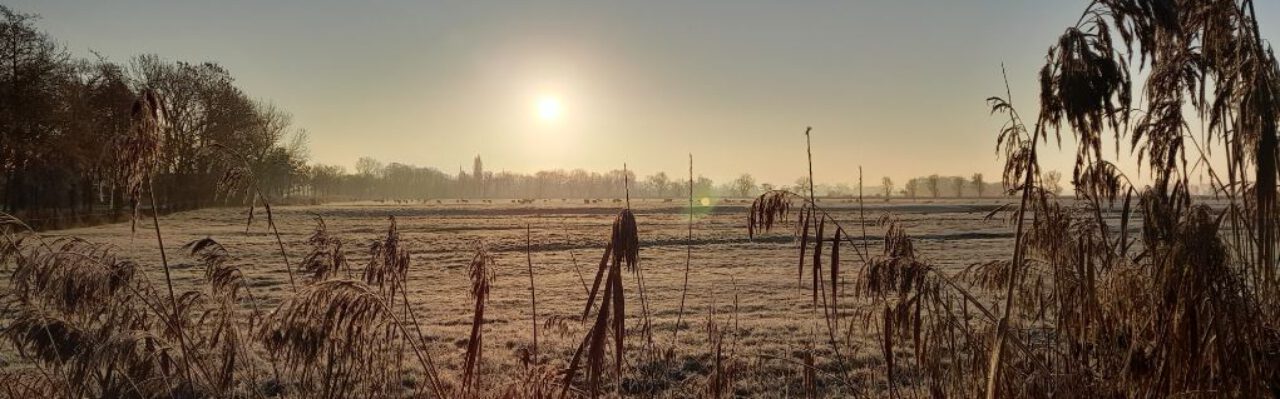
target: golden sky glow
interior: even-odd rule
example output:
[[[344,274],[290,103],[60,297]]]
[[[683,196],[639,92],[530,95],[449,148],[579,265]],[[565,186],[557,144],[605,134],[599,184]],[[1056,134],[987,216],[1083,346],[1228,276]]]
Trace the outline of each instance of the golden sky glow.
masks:
[[[1037,74],[1047,48],[1078,18],[1087,1],[1039,0],[885,0],[780,2],[758,1],[699,2],[671,1],[602,2],[577,0],[551,2],[393,1],[375,3],[289,0],[267,3],[237,0],[231,2],[129,0],[94,2],[63,0],[11,0],[10,8],[42,15],[40,26],[78,55],[92,58],[91,50],[120,63],[139,53],[154,53],[172,61],[216,62],[228,69],[249,96],[272,102],[293,114],[295,124],[309,131],[312,161],[352,167],[359,156],[455,171],[479,153],[489,169],[526,172],[548,169],[616,170],[625,161],[637,174],[685,175],[688,154],[694,154],[697,172],[722,182],[749,171],[761,182],[790,184],[806,173],[803,127],[812,125],[815,180],[821,183],[856,183],[859,164],[871,183],[886,175],[898,181],[927,174],[962,175],[983,172],[993,182],[1001,172],[994,141],[1003,119],[989,114],[984,98],[1005,93],[1000,64],[1006,64],[1015,104],[1025,116],[1037,114]],[[1280,39],[1280,1],[1255,1],[1264,39]],[[1045,168],[1071,172],[1073,137],[1064,131],[1063,151],[1042,154]]]

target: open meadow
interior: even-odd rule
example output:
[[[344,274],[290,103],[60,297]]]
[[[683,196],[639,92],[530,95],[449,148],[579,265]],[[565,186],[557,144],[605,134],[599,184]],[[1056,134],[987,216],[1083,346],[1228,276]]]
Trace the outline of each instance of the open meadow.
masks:
[[[1271,46],[1280,2],[1200,0],[785,2],[280,2],[226,6],[180,1],[157,5],[15,0],[0,7],[0,312],[0,399],[406,398],[511,399],[621,398],[1204,398],[1280,398],[1280,65]]]
[[[531,258],[536,287],[541,357],[554,364],[568,363],[589,324],[579,322],[599,260],[609,239],[610,227],[622,204],[583,204],[582,200],[549,200],[520,205],[507,200],[448,201],[407,204],[365,202],[328,205],[275,207],[272,212],[289,260],[295,269],[311,249],[307,242],[321,216],[329,234],[344,241],[343,251],[356,277],[370,260],[370,246],[386,236],[390,218],[395,217],[402,245],[411,256],[406,285],[411,306],[442,370],[460,376],[472,321],[468,266],[478,247],[485,247],[494,258],[495,275],[484,320],[484,362],[478,377],[487,391],[508,384],[523,374],[522,355],[531,349],[533,318],[530,305],[528,263]],[[693,207],[692,242],[686,239],[689,233],[689,208],[667,200],[639,199],[632,201],[640,240],[640,269],[644,277],[653,342],[660,353],[671,349],[673,360],[644,357],[643,319],[635,287],[627,287],[628,325],[629,367],[662,372],[663,376],[625,375],[623,393],[668,396],[694,396],[703,391],[714,362],[707,329],[707,317],[716,317],[744,367],[734,390],[738,395],[784,395],[803,392],[800,351],[822,320],[796,276],[797,240],[792,227],[749,239],[746,226],[750,200],[718,200]],[[1009,199],[869,201],[861,211],[854,200],[828,199],[820,201],[845,228],[858,228],[864,219],[870,251],[880,251],[884,228],[875,223],[883,216],[894,216],[917,241],[917,248],[926,259],[953,273],[974,262],[1006,257],[1014,232],[1002,218],[987,219],[988,213]],[[246,209],[217,208],[169,214],[160,219],[177,291],[198,290],[208,283],[199,260],[183,246],[209,236],[223,245],[229,254],[228,265],[239,268],[259,305],[272,309],[291,294],[290,278],[274,237],[259,209],[254,222],[246,227]],[[47,233],[50,238],[65,235],[112,246],[140,264],[151,284],[164,284],[160,256],[149,224],[140,222],[134,234],[127,222]],[[877,392],[875,370],[885,366],[864,328],[856,325],[849,338],[861,352],[845,367],[852,379]],[[670,345],[679,311],[687,252],[689,256],[688,292],[678,345]],[[831,376],[819,376],[827,392],[837,394],[848,388]],[[843,311],[852,312],[864,302],[845,290]],[[846,273],[857,273],[858,258],[844,258]],[[312,279],[297,271],[296,285]],[[823,365],[829,373],[842,365]],[[251,308],[245,298],[242,311]]]

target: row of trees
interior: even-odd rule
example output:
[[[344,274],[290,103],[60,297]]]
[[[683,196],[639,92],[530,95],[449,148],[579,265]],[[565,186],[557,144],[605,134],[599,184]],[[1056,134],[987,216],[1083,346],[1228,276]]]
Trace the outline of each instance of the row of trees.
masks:
[[[144,88],[161,93],[168,125],[153,181],[159,206],[174,209],[204,207],[216,201],[243,201],[243,195],[218,195],[218,183],[228,167],[227,158],[254,175],[262,193],[282,197],[293,193],[306,167],[305,131],[293,128],[289,114],[266,103],[255,101],[237,87],[230,72],[215,63],[170,62],[153,55],[140,55],[122,64],[97,56],[91,59],[76,58],[35,25],[37,18],[0,5],[0,199],[6,212],[23,215],[30,219],[62,219],[104,214],[117,215],[125,208],[117,175],[121,166],[115,156],[114,146],[131,126],[131,105]]]
[[[937,174],[909,179],[897,193],[901,196],[914,199],[924,196],[932,198],[953,197],[951,198],[972,197],[1004,196],[1008,194],[1001,182],[987,182],[982,173],[975,173],[969,177],[957,176],[941,176]],[[1045,183],[1056,195],[1062,193],[1061,174],[1055,170],[1045,174]],[[894,195],[895,183],[888,177],[883,177],[879,193],[886,197]]]
[[[950,198],[973,197],[978,198],[1007,196],[1008,192],[1001,182],[988,182],[982,173],[975,173],[969,177],[957,176],[944,176],[936,174],[909,179],[905,184],[899,187],[893,179],[887,176],[881,178],[879,185],[869,185],[862,188],[862,195],[868,197],[887,198],[896,196],[910,198]],[[814,184],[814,192],[819,196],[844,198],[859,196],[859,188],[846,183],[828,184]],[[1052,170],[1044,177],[1046,185],[1056,194],[1062,194],[1061,173]],[[779,188],[802,193],[807,193],[809,189],[808,177],[799,177],[791,186],[780,186]],[[772,185],[762,184],[760,189],[764,190],[773,189]]]
[[[530,174],[486,171],[482,159],[477,155],[469,172],[460,168],[455,174],[435,168],[396,163],[386,164],[368,156],[357,160],[354,174],[340,166],[316,164],[303,169],[295,193],[310,193],[316,201],[386,199],[494,198],[621,198],[628,195],[634,198],[681,198],[688,195],[688,177],[671,177],[665,171],[638,178],[634,172],[619,169],[601,173],[578,169],[541,171]],[[900,190],[890,177],[882,178],[879,186],[865,186],[862,194],[868,197],[893,197],[920,198],[997,197],[1009,195],[1000,182],[987,182],[983,174],[976,173],[969,177],[932,175],[910,179]],[[704,176],[698,176],[694,183],[694,195],[745,198],[776,188],[800,192],[809,192],[808,177],[798,177],[792,185],[779,185],[760,183],[750,174],[743,174],[728,183],[718,184]],[[859,188],[848,183],[820,184],[814,186],[815,194],[821,197],[849,198],[859,195]],[[1045,175],[1045,186],[1061,195],[1061,174],[1052,170]]]
[[[587,171],[582,169],[541,171],[529,174],[509,172],[496,172],[485,170],[482,159],[477,155],[470,172],[459,169],[456,173],[448,173],[432,167],[423,167],[399,163],[386,164],[369,157],[360,158],[356,163],[354,173],[349,173],[341,166],[316,164],[306,168],[302,172],[305,187],[301,189],[319,200],[400,199],[479,198],[519,198],[536,199],[559,198],[622,198],[629,195],[634,198],[679,198],[689,194],[688,178],[672,178],[663,171],[641,178],[632,171],[612,170],[604,173]],[[758,194],[760,189],[752,175],[745,174],[728,183],[719,186],[710,178],[699,176],[694,179],[693,190],[697,196],[725,196],[744,197]]]

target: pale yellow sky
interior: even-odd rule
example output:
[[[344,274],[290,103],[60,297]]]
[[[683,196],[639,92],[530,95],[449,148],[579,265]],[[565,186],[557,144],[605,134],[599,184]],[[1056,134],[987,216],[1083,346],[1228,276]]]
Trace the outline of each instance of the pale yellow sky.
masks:
[[[1036,72],[1050,43],[1079,16],[1087,1],[1036,0],[940,1],[902,0],[791,2],[752,1],[654,2],[529,1],[477,2],[197,1],[76,2],[53,0],[18,0],[11,8],[44,16],[39,25],[79,55],[93,49],[118,62],[145,51],[175,60],[219,62],[230,70],[247,93],[291,111],[298,126],[309,130],[313,161],[350,167],[361,156],[455,171],[480,153],[489,169],[525,172],[552,168],[618,169],[624,161],[641,176],[661,170],[682,177],[689,153],[694,153],[697,173],[722,181],[747,171],[763,182],[787,184],[806,173],[802,131],[814,126],[814,169],[819,183],[856,182],[857,166],[862,165],[869,185],[888,175],[899,181],[932,173],[969,175],[979,171],[995,182],[1001,167],[994,151],[995,132],[1003,119],[989,115],[985,97],[1004,93],[999,65],[1007,63],[1015,101],[1027,115],[1036,112]],[[1280,35],[1280,4],[1257,2],[1266,37]],[[561,116],[550,122],[537,116],[540,97],[558,98]],[[1071,140],[1061,154],[1045,155],[1046,168],[1070,171]]]

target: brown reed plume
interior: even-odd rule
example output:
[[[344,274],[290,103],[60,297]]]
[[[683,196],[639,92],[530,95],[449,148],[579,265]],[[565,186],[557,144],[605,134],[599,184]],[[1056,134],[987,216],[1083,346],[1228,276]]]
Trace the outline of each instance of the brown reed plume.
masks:
[[[134,215],[131,227],[136,232],[136,221],[142,190],[142,184],[146,182],[150,200],[152,221],[159,250],[170,302],[175,312],[178,306],[158,216],[160,208],[156,200],[153,178],[154,170],[161,156],[167,127],[167,111],[162,96],[154,90],[146,89],[136,98],[131,111],[131,127],[126,135],[118,137],[115,152],[117,157],[116,164],[120,181],[133,206]],[[184,342],[182,348],[186,350],[187,346]]]
[[[312,283],[284,302],[268,316],[258,335],[267,351],[282,360],[287,368],[305,383],[304,390],[314,386],[319,389],[309,394],[328,397],[345,396],[357,392],[388,392],[394,382],[381,372],[394,369],[394,360],[387,356],[386,350],[394,347],[389,343],[408,336],[403,324],[378,293],[361,281],[336,279]],[[410,339],[409,345],[425,369],[431,369],[420,344]],[[324,374],[316,376],[309,376],[310,369]]]
[[[266,214],[267,223],[272,232],[288,275],[291,289],[296,292],[297,287],[292,266],[276,223],[270,202],[261,189],[258,178],[248,157],[241,152],[220,143],[214,142],[208,148],[209,154],[219,161],[226,170],[217,185],[219,195],[229,197],[242,194],[248,197],[248,209],[245,229],[247,233],[254,219],[256,204],[261,203]]]
[[[395,218],[390,216],[387,231],[383,239],[373,241],[369,249],[369,261],[362,273],[362,280],[372,288],[376,288],[388,308],[396,309],[397,301],[396,292],[404,293],[410,259],[409,252],[400,248],[400,237]],[[400,340],[394,350],[395,354],[394,367],[398,374],[404,374],[402,359],[405,348],[405,340]],[[407,319],[413,316],[406,298],[403,304],[403,317]]]
[[[0,258],[14,262],[15,267],[11,282],[13,289],[4,295],[4,312],[11,320],[0,332],[18,351],[20,356],[33,362],[42,377],[57,384],[48,386],[50,396],[144,397],[209,394],[227,388],[216,384],[203,360],[185,355],[200,353],[208,339],[193,341],[195,348],[172,344],[185,337],[177,316],[183,314],[181,307],[166,310],[160,295],[136,272],[138,265],[117,257],[115,247],[96,244],[77,238],[60,238],[46,240],[27,229],[19,240],[11,230],[4,234],[7,243]]]
[[[625,297],[623,292],[622,271],[624,267],[634,270],[638,261],[639,241],[635,217],[630,209],[624,209],[614,220],[609,242],[602,257],[581,320],[586,320],[596,302],[597,295],[601,297],[594,323],[576,351],[566,370],[561,398],[567,395],[584,356],[586,360],[587,391],[592,398],[598,396],[605,369],[606,341],[608,336],[614,337],[614,375],[620,377],[625,354]],[[604,285],[603,295],[599,295],[602,281]]]
[[[748,234],[753,237],[795,217],[795,234],[799,236],[798,283],[803,285],[806,260],[810,262],[812,279],[810,287],[814,312],[821,308],[835,362],[843,365],[838,327],[848,325],[848,337],[844,345],[857,349],[852,336],[859,320],[865,327],[874,327],[885,365],[883,385],[890,397],[905,396],[904,391],[926,386],[936,394],[950,392],[960,396],[980,395],[983,391],[971,377],[981,373],[979,364],[987,361],[988,341],[977,337],[994,334],[998,318],[969,288],[917,257],[912,241],[895,219],[887,215],[876,223],[886,229],[882,245],[883,253],[874,257],[868,253],[865,233],[861,246],[850,237],[839,221],[818,205],[813,194],[803,195],[781,190],[771,190],[759,195],[748,212]],[[841,249],[845,243],[850,244],[862,266],[853,281],[854,293],[871,302],[846,311],[840,308]],[[904,385],[900,381],[904,370],[918,370],[924,381]],[[816,370],[806,368],[806,391],[816,395]],[[1020,337],[1010,337],[1010,344],[1024,356],[1032,352]],[[914,356],[905,358],[896,354],[901,347],[914,348]],[[854,389],[857,385],[846,372],[841,382]],[[1028,362],[1040,370],[1047,370],[1040,362]],[[824,277],[823,264],[830,270],[829,280]],[[829,297],[825,291],[829,284],[833,289]],[[952,348],[948,351],[931,350],[931,348]],[[811,352],[805,362],[814,362]],[[978,309],[976,320],[970,309]]]
[[[995,346],[987,397],[1004,396],[1004,392],[1027,392],[1071,379],[1093,396],[1162,397],[1212,392],[1225,397],[1257,397],[1275,389],[1275,374],[1256,366],[1275,343],[1275,312],[1276,288],[1274,273],[1275,143],[1277,64],[1260,38],[1251,0],[1198,2],[1094,1],[1051,49],[1041,74],[1041,111],[1036,127],[1058,130],[1065,124],[1078,138],[1074,179],[1080,201],[1074,206],[1057,204],[1031,183],[1020,187],[1036,199],[1023,204],[1036,212],[1025,238],[1016,248],[1038,258],[1039,267],[1031,268],[1015,259],[1008,280],[1005,312],[1018,303],[1028,323],[1051,323],[1058,333],[1048,346],[1061,356],[1094,365],[1089,371],[1051,361],[1052,372],[1044,373],[1021,366],[999,367],[999,346]],[[1102,132],[1113,131],[1117,143],[1125,135],[1155,182],[1148,188],[1137,189],[1102,156]],[[1198,168],[1207,172],[1216,193],[1229,199],[1223,212],[1196,205],[1188,189],[1188,174]],[[1138,55],[1148,75],[1142,83],[1144,111],[1129,129],[1130,79],[1126,64],[1131,53]],[[1132,244],[1128,235],[1131,194],[1139,192],[1143,234]],[[1100,215],[1123,193],[1125,197],[1118,238]],[[1216,140],[1229,165],[1225,181],[1206,160]],[[1194,118],[1206,121],[1196,139],[1188,121]],[[1031,336],[1031,332],[1001,329],[999,334]],[[1025,380],[1030,377],[1037,383],[1016,385],[999,379]],[[1027,160],[1009,156],[1006,165],[1023,164]],[[1029,300],[1014,300],[1015,293],[1029,293]]]
[[[402,245],[397,222],[394,216],[389,216],[386,234],[383,239],[374,241],[370,247],[370,260],[361,276],[365,283],[376,289],[385,302],[388,308],[394,309],[398,306],[401,313],[401,318],[413,326],[417,342],[426,342],[426,339],[408,296],[408,272],[411,261],[410,252]],[[424,348],[414,348],[424,369],[430,386],[437,396],[443,396],[445,391],[432,355]],[[397,371],[403,373],[401,369],[401,359],[407,343],[411,341],[406,331],[400,331],[405,334],[401,340],[397,341],[396,357],[395,362]]]
[[[405,283],[410,262],[409,252],[402,247],[395,219],[390,217],[386,236],[370,245],[370,261],[357,280],[331,278],[345,260],[339,240],[329,235],[320,221],[313,235],[313,257],[328,270],[322,274],[329,277],[318,279],[281,304],[268,316],[257,334],[268,354],[282,361],[304,395],[334,397],[362,393],[385,395],[396,393],[407,372],[401,364],[404,352],[412,352],[428,379],[428,385],[436,397],[448,397],[430,354],[424,346],[426,341],[408,300]]]
[[[218,392],[235,392],[239,382],[257,380],[260,376],[257,367],[258,360],[255,353],[249,345],[251,338],[246,333],[256,329],[257,323],[264,315],[247,279],[239,267],[229,264],[230,254],[223,245],[209,237],[188,243],[184,247],[204,265],[207,292],[189,291],[183,295],[183,314],[191,314],[170,324],[195,332],[192,344],[198,352],[212,358],[204,361],[212,363],[207,366],[210,380]],[[241,320],[239,313],[242,292],[250,304],[251,313],[247,320]],[[275,379],[279,380],[280,376],[274,355],[269,355],[268,359]],[[195,320],[190,324],[185,326],[186,320]],[[254,392],[261,395],[255,385]]]
[[[861,247],[854,243],[839,222],[817,204],[812,178],[811,127],[805,129],[806,147],[809,157],[809,192],[807,196],[784,190],[770,190],[763,193],[754,200],[748,214],[747,228],[749,237],[754,238],[756,234],[770,231],[775,224],[788,222],[793,210],[793,201],[799,200],[802,204],[797,212],[796,233],[800,239],[797,266],[797,286],[803,286],[806,259],[811,255],[812,303],[814,311],[821,309],[828,336],[828,342],[840,358],[837,337],[841,318],[837,287],[840,283],[840,257],[839,250],[841,241],[849,241],[861,262],[865,263],[867,258]],[[823,279],[823,265],[824,245],[827,241],[832,243],[829,270],[829,282]],[[833,226],[832,238],[827,238],[827,223]],[[828,284],[831,288],[831,296],[826,294]],[[811,241],[813,246],[813,253],[809,254]],[[812,241],[810,235],[811,229],[814,233]]]
[[[147,89],[142,91],[133,104],[131,110],[131,125],[127,134],[117,137],[113,153],[115,157],[117,178],[133,208],[132,228],[136,231],[136,222],[144,188],[144,184],[148,184],[164,148],[167,111],[163,97],[156,90]]]
[[[410,256],[409,252],[401,248],[400,236],[395,217],[391,215],[388,219],[387,233],[384,238],[373,242],[369,250],[370,259],[362,274],[362,280],[371,287],[376,287],[386,302],[394,304],[398,292],[404,289],[404,283],[407,279]]]
[[[488,252],[483,243],[479,243],[468,268],[471,284],[470,295],[475,301],[471,331],[466,352],[463,379],[463,387],[464,393],[473,393],[477,384],[483,349],[483,330],[485,309],[490,290],[491,284],[495,276],[493,257]]]
[[[999,112],[1008,114],[1009,120],[1001,131],[997,145],[1003,147],[1008,160],[1005,167],[1005,184],[1012,190],[1021,191],[1021,201],[1015,213],[1015,236],[1013,256],[1009,269],[1002,315],[997,323],[987,376],[986,398],[993,399],[999,396],[999,383],[1007,337],[1011,322],[1010,318],[1017,296],[1016,284],[1024,262],[1024,225],[1029,205],[1045,202],[1044,190],[1038,188],[1039,175],[1038,150],[1039,140],[1047,135],[1042,124],[1037,124],[1036,131],[1028,132],[1012,103],[1012,97],[1006,76],[1006,98],[993,97],[988,99],[993,114]],[[1110,92],[1115,89],[1103,88],[1105,98],[1100,100],[1095,92],[1087,101],[1094,101],[1098,105],[1111,108]],[[1073,123],[1087,123],[1091,126],[1100,125],[1100,119],[1073,118]],[[1072,109],[1083,106],[1074,102],[1063,106]],[[1099,72],[1110,80],[1113,72]],[[1086,58],[1095,59],[1087,50],[1083,53]],[[1033,194],[1040,194],[1037,201],[1033,201]]]
[[[641,335],[644,339],[643,353],[649,355],[656,353],[652,336],[653,332],[648,301],[648,295],[643,271],[639,264],[638,253],[639,249],[638,234],[618,237],[621,231],[635,231],[635,219],[630,210],[630,183],[626,162],[623,166],[623,186],[626,197],[624,212],[623,216],[619,219],[624,224],[620,231],[615,221],[612,241],[620,242],[620,246],[613,253],[615,257],[622,257],[626,262],[628,271],[632,272],[635,279],[641,306]]]
[[[333,277],[340,271],[345,271],[346,277],[351,278],[351,272],[342,248],[343,244],[341,239],[329,233],[324,218],[319,215],[314,215],[316,226],[311,236],[307,238],[307,243],[311,245],[311,249],[299,264],[299,271],[311,274],[313,281],[322,281]]]

